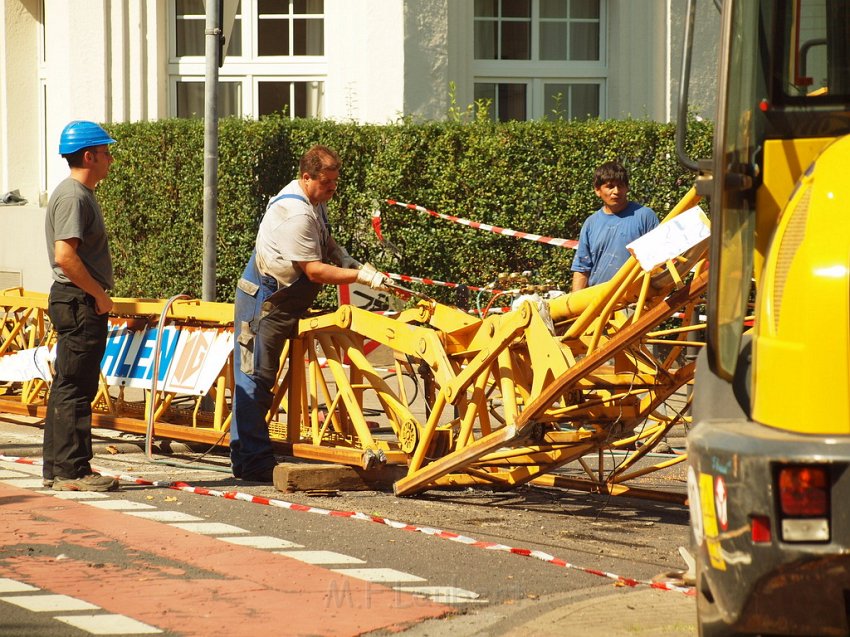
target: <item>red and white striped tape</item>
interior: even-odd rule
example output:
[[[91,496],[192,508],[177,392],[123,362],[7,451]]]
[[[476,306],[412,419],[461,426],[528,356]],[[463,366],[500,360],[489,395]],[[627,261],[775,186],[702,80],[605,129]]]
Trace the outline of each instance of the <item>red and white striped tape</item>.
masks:
[[[122,481],[141,485],[172,489],[195,494],[249,502],[301,512],[372,522],[400,530],[415,532],[460,543],[472,547],[486,550],[504,552],[525,557],[531,557],[560,567],[606,578],[614,581],[617,585],[630,587],[647,586],[651,588],[682,593],[691,596],[696,595],[693,588],[669,583],[629,578],[605,571],[579,566],[545,552],[526,548],[519,548],[497,543],[478,540],[471,537],[430,527],[424,527],[360,512],[350,511],[329,510],[235,491],[222,491],[192,486],[183,482],[150,481],[130,475],[120,474],[100,469],[101,474],[117,478]],[[37,465],[43,463],[32,459],[0,455],[0,461]]]
[[[433,279],[416,277],[388,272],[384,272],[385,275],[393,279],[408,282],[415,282],[427,285],[431,285],[446,286],[452,288],[457,288],[462,286],[462,284],[441,281]],[[486,292],[495,295],[500,295],[506,291],[489,288],[484,288],[472,286],[463,286],[470,290],[475,291]],[[499,313],[506,313],[511,311],[512,307],[498,307],[494,308],[489,308],[486,313],[488,314]],[[472,309],[467,312],[478,315],[483,313]]]
[[[417,205],[386,199],[385,201],[390,205],[394,205],[428,214],[435,217],[477,229],[512,237],[565,248],[575,248],[579,245],[577,240],[548,237],[491,225],[433,211]],[[380,229],[380,210],[376,209],[372,214],[372,224],[379,238],[383,241]]]
[[[493,294],[502,291],[489,288],[479,287],[451,282],[446,282],[434,279],[423,277],[417,277],[408,275],[386,272],[385,274],[392,279],[407,282],[414,282],[428,285],[443,286],[453,288],[465,287],[470,290],[487,292]]]

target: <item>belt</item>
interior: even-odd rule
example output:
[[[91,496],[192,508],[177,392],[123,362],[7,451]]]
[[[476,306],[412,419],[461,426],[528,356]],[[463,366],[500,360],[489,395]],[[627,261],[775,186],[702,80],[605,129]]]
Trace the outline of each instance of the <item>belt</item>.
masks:
[[[81,289],[80,287],[75,284],[71,282],[66,282],[55,280],[54,279],[53,283],[59,285]],[[109,289],[104,287],[101,285],[104,291],[108,293]]]

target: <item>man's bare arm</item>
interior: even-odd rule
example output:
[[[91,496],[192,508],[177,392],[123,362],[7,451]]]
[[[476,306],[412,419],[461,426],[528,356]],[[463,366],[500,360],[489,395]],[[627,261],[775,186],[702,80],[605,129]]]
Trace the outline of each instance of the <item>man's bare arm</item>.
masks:
[[[588,277],[587,273],[581,272],[574,272],[572,282],[572,291],[574,292],[588,287]]]
[[[319,261],[311,261],[307,262],[297,262],[299,266],[304,272],[310,281],[314,283],[339,285],[353,283],[357,280],[358,270],[339,267]]]

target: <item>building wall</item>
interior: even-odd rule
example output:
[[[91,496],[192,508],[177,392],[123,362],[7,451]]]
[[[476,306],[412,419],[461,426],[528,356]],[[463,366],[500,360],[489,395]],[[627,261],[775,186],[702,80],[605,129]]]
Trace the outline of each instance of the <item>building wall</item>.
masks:
[[[404,18],[404,114],[425,119],[444,119],[447,113],[449,96],[448,71],[449,50],[448,45],[448,0],[409,0],[405,3]]]
[[[168,41],[166,4],[162,2],[151,2],[147,0],[108,1],[108,48],[109,72],[107,88],[110,98],[107,104],[108,116],[106,121],[141,121],[161,118],[167,116],[167,49]]]
[[[717,72],[719,61],[720,15],[713,2],[697,2],[697,12],[695,18],[693,45],[694,58],[692,64],[689,93],[689,111],[695,115],[711,120],[715,117],[717,86]],[[678,9],[670,13],[670,44],[668,48],[671,70],[670,93],[668,97],[668,116],[665,120],[676,121],[678,109],[684,34],[686,18],[684,3],[673,0],[666,0]]]
[[[607,106],[607,117],[616,119],[628,117],[664,121],[667,115],[665,107],[665,91],[669,76],[665,55],[668,25],[665,4],[654,0],[621,0],[609,2]]]
[[[29,204],[24,206],[0,206],[0,226],[3,230],[0,240],[0,283],[0,288],[17,285],[18,275],[21,284],[26,290],[38,292],[48,292],[52,281],[44,235],[45,207]]]
[[[107,0],[81,0],[71,3],[60,0],[45,0],[45,14],[44,21],[46,74],[45,108],[47,149],[47,192],[51,191],[68,173],[67,164],[58,153],[57,146],[61,131],[69,121],[79,119],[108,122],[109,106],[108,79],[111,59],[108,51]]]
[[[30,204],[23,207],[0,207],[4,230],[0,240],[0,269],[22,270],[26,287],[46,292],[50,280],[42,241],[43,211],[49,192],[68,174],[67,166],[56,150],[61,129],[71,120],[132,121],[159,119],[169,115],[168,0],[4,0],[0,17],[0,193],[17,188]],[[325,0],[326,118],[383,125],[407,114],[421,120],[446,118],[452,105],[462,113],[473,101],[473,1],[467,0]],[[607,70],[605,115],[610,118],[632,117],[668,121],[676,118],[685,3],[678,0],[606,0],[607,19],[604,40]],[[719,18],[712,2],[699,2],[690,101],[693,113],[713,118]]]
[[[43,120],[39,116],[42,66],[39,29],[40,5],[38,0],[5,1],[0,12],[0,142],[0,196],[11,190],[18,190],[29,202],[24,206],[0,206],[0,276],[3,286],[21,284],[28,290],[47,291],[51,280],[44,241],[44,208],[39,206],[46,167],[43,154],[44,134]]]
[[[39,18],[39,0],[27,0],[20,2],[5,2],[0,13],[0,26],[3,36],[0,40],[0,195],[15,189],[31,202],[39,203],[40,182],[45,169],[41,151],[45,133],[39,117],[40,88],[39,67],[40,51],[38,22]]]
[[[344,121],[387,123],[404,112],[404,66],[405,62],[404,3],[393,0],[325,0],[325,53],[328,69],[332,69],[326,81],[325,113],[327,118]]]

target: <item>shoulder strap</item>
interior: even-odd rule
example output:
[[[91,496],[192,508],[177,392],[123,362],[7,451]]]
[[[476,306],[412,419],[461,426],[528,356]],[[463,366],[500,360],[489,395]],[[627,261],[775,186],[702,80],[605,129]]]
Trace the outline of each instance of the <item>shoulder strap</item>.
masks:
[[[267,209],[268,209],[274,204],[283,199],[296,199],[308,204],[309,206],[309,202],[304,196],[297,194],[282,194],[272,199],[268,204]]]

